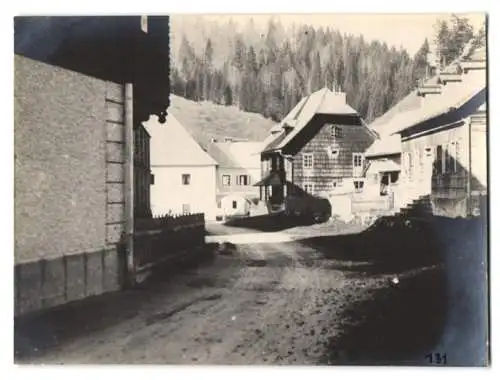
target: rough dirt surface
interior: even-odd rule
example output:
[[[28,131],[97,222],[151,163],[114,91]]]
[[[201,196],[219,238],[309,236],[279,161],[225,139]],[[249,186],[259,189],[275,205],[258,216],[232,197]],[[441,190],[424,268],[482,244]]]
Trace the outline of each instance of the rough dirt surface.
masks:
[[[75,305],[30,321],[18,322],[16,328],[16,363],[197,364],[427,364],[425,357],[440,342],[446,317],[446,287],[442,265],[430,249],[417,234],[413,241],[399,233],[391,237],[392,247],[382,244],[384,236],[372,238],[367,235],[325,236],[283,243],[267,243],[219,246],[211,259],[194,269],[160,273],[141,287],[89,301],[86,305]],[[417,253],[412,260],[401,250],[397,251],[398,238]]]

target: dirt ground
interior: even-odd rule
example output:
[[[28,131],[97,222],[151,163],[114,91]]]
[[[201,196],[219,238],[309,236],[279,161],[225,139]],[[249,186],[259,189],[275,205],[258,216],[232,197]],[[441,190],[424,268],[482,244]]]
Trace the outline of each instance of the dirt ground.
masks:
[[[434,316],[444,315],[440,304],[442,268],[438,265],[422,264],[399,266],[384,266],[374,261],[377,257],[358,253],[359,248],[332,244],[336,236],[290,242],[227,246],[217,252],[212,259],[195,269],[161,274],[137,289],[115,294],[30,321],[20,322],[16,328],[16,363],[57,363],[72,364],[120,363],[135,364],[348,364],[399,363],[425,364],[424,356],[439,337],[442,320]],[[416,317],[424,310],[423,317]]]

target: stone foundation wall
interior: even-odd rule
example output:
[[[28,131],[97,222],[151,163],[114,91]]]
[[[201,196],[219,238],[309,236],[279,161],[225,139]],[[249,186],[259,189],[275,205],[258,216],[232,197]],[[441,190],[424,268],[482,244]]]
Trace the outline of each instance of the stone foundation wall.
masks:
[[[73,255],[65,255],[54,258],[22,263],[15,266],[14,280],[15,296],[15,316],[21,315],[58,306],[70,302],[120,289],[124,272],[122,253],[117,249],[117,248]]]

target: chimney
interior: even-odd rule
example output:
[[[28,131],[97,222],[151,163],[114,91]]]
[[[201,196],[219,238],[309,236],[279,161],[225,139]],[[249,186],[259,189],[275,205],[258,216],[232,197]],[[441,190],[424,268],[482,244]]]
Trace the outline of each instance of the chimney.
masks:
[[[335,94],[339,100],[341,102],[339,103],[345,104],[347,103],[346,98],[346,93],[341,91],[336,92]]]

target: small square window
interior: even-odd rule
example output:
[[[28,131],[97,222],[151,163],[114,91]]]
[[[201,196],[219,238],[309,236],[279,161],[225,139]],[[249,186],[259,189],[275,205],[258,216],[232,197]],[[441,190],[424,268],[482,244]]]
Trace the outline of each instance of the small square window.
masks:
[[[331,128],[331,137],[335,139],[337,138],[341,138],[343,137],[343,133],[342,128],[336,125],[332,125]]]
[[[230,175],[222,175],[222,182],[223,186],[230,186],[231,184],[231,179]]]
[[[182,184],[185,185],[190,185],[190,180],[191,178],[190,174],[182,174]]]
[[[313,155],[312,153],[304,153],[303,156],[303,168],[306,169],[312,169],[314,164]]]
[[[314,193],[314,184],[312,183],[305,183],[303,186],[303,190],[307,193],[312,194]]]
[[[362,167],[363,165],[363,154],[359,153],[354,153],[353,156],[353,166],[356,167]]]
[[[237,201],[232,201],[232,208],[235,209],[237,208]]]
[[[362,192],[364,185],[364,181],[354,181],[354,184],[356,192]]]
[[[240,176],[236,177],[237,179],[237,185],[244,186],[248,186],[250,181],[249,180],[249,176],[247,175],[239,175]]]

